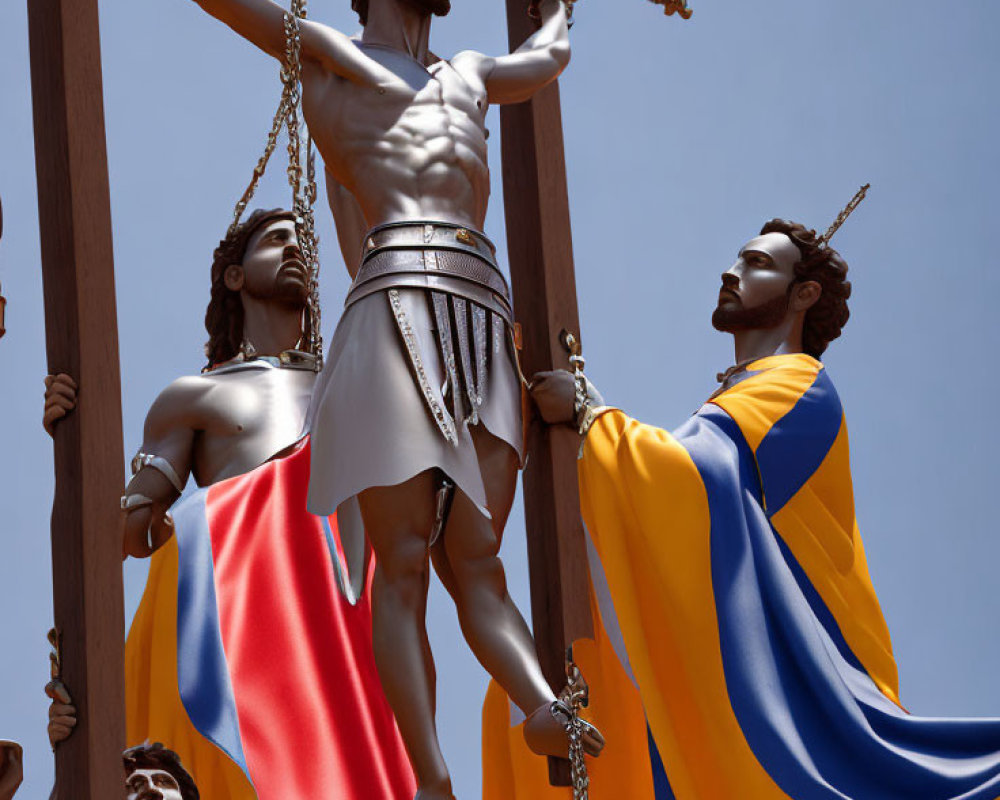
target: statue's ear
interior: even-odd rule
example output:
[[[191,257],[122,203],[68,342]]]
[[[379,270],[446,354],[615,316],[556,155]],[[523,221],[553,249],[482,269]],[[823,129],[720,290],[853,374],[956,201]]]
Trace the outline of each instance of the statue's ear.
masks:
[[[816,281],[804,281],[795,284],[792,293],[791,304],[792,310],[798,312],[807,310],[813,306],[819,300],[822,293],[822,288],[820,283]]]
[[[231,264],[226,269],[224,273],[224,282],[227,288],[237,292],[242,290],[245,280],[245,274],[241,265],[237,264]]]

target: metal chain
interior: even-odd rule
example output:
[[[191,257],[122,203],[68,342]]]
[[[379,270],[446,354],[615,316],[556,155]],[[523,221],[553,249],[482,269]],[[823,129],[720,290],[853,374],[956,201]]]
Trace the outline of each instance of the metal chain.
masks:
[[[859,190],[848,204],[840,213],[834,222],[818,240],[819,246],[824,247],[828,245],[829,241],[863,200],[864,200],[871,184],[864,184]]]
[[[271,129],[268,133],[264,151],[254,169],[250,183],[235,206],[233,218],[228,230],[229,235],[233,234],[238,226],[247,206],[254,195],[259,181],[264,174],[268,162],[276,146],[280,132],[285,123],[286,111],[287,93],[283,91],[279,106],[274,117]]]
[[[584,756],[583,736],[585,728],[579,714],[580,709],[589,705],[589,688],[583,679],[582,673],[572,659],[572,650],[567,654],[566,665],[567,685],[560,695],[560,700],[570,711],[570,717],[563,722],[569,741],[569,757],[571,772],[571,783],[574,800],[589,800],[589,778]]]
[[[264,152],[255,167],[250,183],[235,207],[233,220],[229,229],[230,235],[235,231],[264,174],[282,128],[286,128],[288,135],[288,157],[287,178],[292,194],[291,210],[296,218],[297,236],[309,274],[309,295],[307,307],[310,322],[307,349],[317,357],[317,369],[322,369],[323,349],[319,295],[319,269],[318,244],[313,207],[317,196],[315,177],[315,161],[311,138],[301,113],[301,20],[307,17],[306,0],[291,0],[291,6],[284,18],[285,46],[285,59],[280,75],[283,86],[282,95],[267,138]],[[305,139],[305,171],[302,162],[302,140]]]
[[[293,196],[293,210],[296,216],[299,242],[310,276],[308,311],[310,318],[310,336],[307,348],[318,357],[318,368],[322,368],[323,345],[321,334],[321,316],[319,298],[319,276],[318,237],[316,233],[313,206],[317,195],[315,179],[315,160],[311,140],[301,113],[301,39],[300,20],[307,18],[306,0],[291,0],[291,13],[285,14],[286,52],[286,65],[281,75],[289,99],[286,108],[286,126],[288,130],[288,178]],[[305,139],[306,162],[304,171],[302,161],[302,143]]]

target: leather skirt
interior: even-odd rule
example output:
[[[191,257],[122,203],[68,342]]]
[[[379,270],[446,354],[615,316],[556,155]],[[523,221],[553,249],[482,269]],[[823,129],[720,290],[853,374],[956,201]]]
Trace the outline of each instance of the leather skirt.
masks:
[[[307,425],[312,438],[312,467],[309,491],[309,511],[326,515],[368,487],[396,485],[428,469],[439,468],[488,516],[484,485],[469,427],[480,425],[507,444],[523,459],[520,373],[513,343],[511,309],[506,281],[496,265],[492,243],[478,231],[440,223],[409,223],[380,226],[366,236],[362,262],[345,302],[345,308],[316,387]]]

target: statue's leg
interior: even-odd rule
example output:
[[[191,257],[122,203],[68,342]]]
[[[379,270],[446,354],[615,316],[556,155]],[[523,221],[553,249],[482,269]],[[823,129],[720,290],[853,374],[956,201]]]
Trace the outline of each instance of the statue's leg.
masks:
[[[481,663],[504,688],[517,705],[527,714],[555,698],[542,674],[531,633],[508,593],[503,565],[498,556],[504,528],[514,496],[517,473],[517,456],[511,447],[478,425],[471,428],[486,488],[487,500],[493,519],[488,521],[464,493],[456,492],[441,544],[446,556],[446,569],[439,569],[443,582],[455,601],[462,630],[470,646]],[[442,559],[438,555],[434,564],[440,568]]]
[[[372,590],[374,655],[382,685],[393,712],[416,775],[421,800],[452,799],[450,778],[441,752],[436,730],[435,670],[425,626],[429,572],[428,543],[435,519],[437,480],[435,471],[427,471],[399,485],[366,489],[359,497],[364,526],[377,558]]]
[[[471,428],[493,520],[487,520],[462,492],[456,492],[444,535],[434,548],[434,565],[445,586],[454,599],[465,638],[481,663],[529,718],[524,730],[530,748],[541,755],[567,756],[568,740],[561,722],[548,711],[555,698],[542,673],[533,639],[526,623],[508,593],[504,569],[498,554],[516,486],[517,456],[509,445],[491,434],[481,426]],[[584,749],[593,756],[603,748],[603,740],[596,731],[584,735]]]

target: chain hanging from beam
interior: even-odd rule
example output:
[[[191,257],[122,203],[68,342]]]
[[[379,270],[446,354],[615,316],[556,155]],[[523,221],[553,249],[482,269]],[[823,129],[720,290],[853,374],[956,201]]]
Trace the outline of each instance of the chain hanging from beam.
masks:
[[[229,233],[235,231],[265,172],[283,128],[287,130],[288,138],[287,150],[288,156],[287,178],[292,194],[291,210],[295,216],[298,242],[309,272],[308,325],[307,349],[317,357],[317,369],[322,369],[323,349],[319,292],[319,267],[318,238],[315,228],[314,206],[317,195],[315,176],[315,156],[311,137],[301,111],[301,21],[307,17],[306,0],[291,0],[290,11],[284,15],[285,57],[280,76],[283,87],[280,101],[265,142],[265,148],[254,169],[250,182],[235,207]]]

